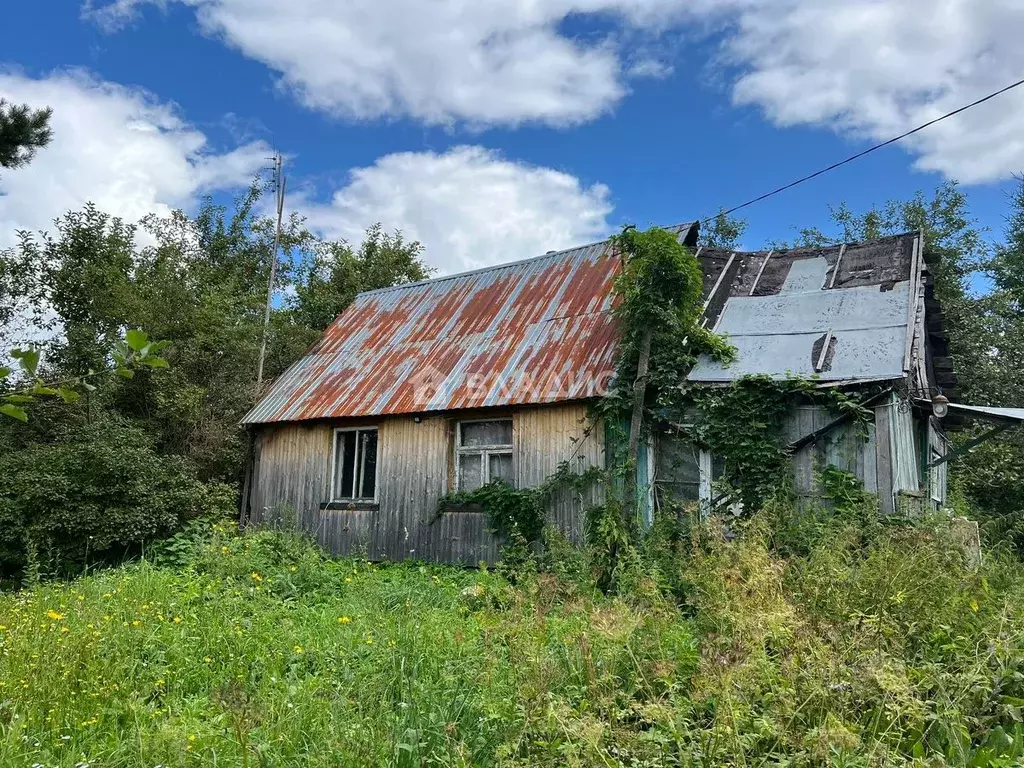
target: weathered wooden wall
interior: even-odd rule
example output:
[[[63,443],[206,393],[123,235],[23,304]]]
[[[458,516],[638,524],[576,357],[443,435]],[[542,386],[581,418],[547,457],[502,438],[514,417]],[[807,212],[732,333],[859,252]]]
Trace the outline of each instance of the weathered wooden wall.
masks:
[[[402,560],[408,558],[473,565],[481,561],[492,563],[497,559],[497,544],[482,513],[459,512],[437,515],[437,502],[453,483],[452,451],[456,419],[452,415],[424,416],[418,424],[412,417],[389,417],[378,422],[354,421],[268,426],[258,433],[249,518],[256,523],[294,522],[314,535],[328,549],[340,555],[363,554],[374,560]],[[603,465],[603,430],[590,430],[584,404],[569,404],[520,409],[513,412],[485,415],[513,418],[514,466],[518,487],[536,486],[556,471],[560,462],[570,459],[581,470],[591,465]],[[363,510],[321,509],[329,494],[333,429],[360,424],[378,426],[379,463],[378,508]],[[554,504],[550,520],[575,541],[581,541],[584,503],[564,493]],[[459,414],[463,418],[481,417],[477,414]]]
[[[816,441],[800,449],[792,456],[793,476],[793,489],[799,503],[805,504],[820,497],[821,492],[815,475],[822,468],[831,465],[852,474],[862,481],[865,490],[871,493],[878,493],[880,487],[877,466],[877,431],[874,423],[868,424],[866,440],[854,425],[847,423],[831,430]],[[786,435],[791,442],[828,425],[837,415],[818,405],[799,405],[792,408],[787,416]]]
[[[848,472],[859,478],[868,492],[877,493],[880,488],[888,489],[891,507],[891,480],[879,471],[878,430],[873,422],[867,426],[866,437],[850,424],[840,425],[799,450],[791,457],[792,489],[801,508],[821,497],[817,474],[821,468],[831,465]],[[697,453],[683,436],[666,433],[658,439],[659,459],[656,463],[655,484],[668,491],[669,496],[686,500],[695,500],[700,482]],[[789,410],[783,425],[786,439],[792,442],[827,426],[837,415],[818,405],[798,405]],[[886,451],[889,443],[887,429],[882,431]],[[881,469],[886,473],[889,468],[888,460],[883,458]]]

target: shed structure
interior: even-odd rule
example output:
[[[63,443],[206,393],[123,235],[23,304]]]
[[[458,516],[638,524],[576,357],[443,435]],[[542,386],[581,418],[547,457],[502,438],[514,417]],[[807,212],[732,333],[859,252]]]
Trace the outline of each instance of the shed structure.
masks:
[[[565,460],[580,469],[605,463],[604,429],[587,418],[590,405],[608,391],[615,372],[617,349],[613,285],[622,263],[610,240],[513,263],[360,294],[304,356],[288,369],[244,419],[255,446],[242,511],[254,523],[292,519],[334,552],[394,560],[410,558],[466,564],[495,561],[498,544],[481,512],[436,513],[438,500],[451,490],[469,490],[499,478],[524,488],[541,483]],[[905,503],[941,505],[945,498],[944,462],[929,473],[924,467],[946,450],[942,428],[930,411],[931,396],[940,391],[955,398],[956,384],[919,232],[871,242],[813,249],[747,252],[698,249],[704,276],[704,323],[729,337],[739,354],[729,367],[702,359],[687,377],[698,386],[725,386],[748,374],[815,376],[821,385],[872,390],[875,418],[865,434],[817,406],[795,406],[780,429],[792,440],[794,489],[806,501],[817,496],[816,469],[829,463],[856,474],[888,514]],[[713,502],[713,482],[720,463],[674,424],[658,427],[643,449],[639,477],[647,513],[671,501]],[[582,541],[584,510],[601,491],[594,489],[592,498],[559,497],[549,519],[574,541]],[[696,224],[672,228],[687,245],[695,246]]]

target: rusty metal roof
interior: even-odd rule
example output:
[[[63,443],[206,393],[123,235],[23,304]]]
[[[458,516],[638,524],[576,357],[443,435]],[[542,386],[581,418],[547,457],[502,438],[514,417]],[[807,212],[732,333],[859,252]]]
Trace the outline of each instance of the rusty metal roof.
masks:
[[[360,294],[327,330],[319,342],[273,384],[269,392],[242,420],[249,424],[329,418],[369,416],[576,400],[603,395],[615,367],[615,336],[612,318],[612,284],[620,266],[607,241],[509,264]]]
[[[246,424],[414,413],[483,407],[540,404],[597,397],[606,393],[615,369],[617,349],[612,287],[620,261],[605,241],[527,260],[360,294],[327,330],[319,342],[273,384],[269,392],[242,420]],[[688,377],[695,382],[726,382],[750,373],[816,375],[824,381],[850,382],[904,377],[909,350],[916,350],[914,328],[923,324],[923,314],[913,315],[924,289],[915,283],[914,270],[921,270],[914,233],[862,244],[811,249],[746,253],[704,249],[698,254],[704,274],[706,325],[728,334],[739,358],[727,368],[707,359],[700,361]],[[689,226],[670,228],[681,235]]]

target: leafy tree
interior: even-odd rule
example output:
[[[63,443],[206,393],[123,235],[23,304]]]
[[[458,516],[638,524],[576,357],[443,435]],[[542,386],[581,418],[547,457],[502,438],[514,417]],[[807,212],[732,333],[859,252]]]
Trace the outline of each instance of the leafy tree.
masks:
[[[748,227],[747,220],[728,216],[723,209],[708,223],[703,223],[701,228],[698,245],[708,248],[721,249],[736,249],[740,247],[741,240]]]
[[[433,271],[422,262],[423,247],[418,241],[406,242],[399,230],[389,235],[378,222],[366,230],[365,239],[356,251],[343,241],[324,245],[306,265],[296,287],[295,297],[292,302],[294,320],[298,325],[317,331],[325,330],[341,311],[361,292],[427,279]]]
[[[233,491],[199,483],[189,462],[181,457],[162,456],[157,452],[151,435],[115,417],[86,424],[55,443],[37,443],[22,450],[0,455],[0,475],[6,479],[0,486],[0,572],[25,574],[26,570],[61,575],[79,572],[82,566],[105,558],[113,560],[155,539],[175,532],[184,522],[216,507],[223,513],[233,507]]]
[[[14,105],[0,97],[0,166],[11,169],[23,166],[30,162],[37,150],[49,144],[52,138],[50,123],[52,109],[48,108],[33,110],[28,104]]]
[[[39,398],[58,397],[65,403],[76,403],[81,397],[80,389],[87,392],[96,390],[95,382],[104,374],[114,373],[125,379],[133,379],[137,368],[168,368],[167,361],[158,355],[167,346],[167,342],[150,341],[147,334],[136,329],[127,331],[125,339],[116,341],[112,353],[113,367],[55,381],[47,382],[37,376],[41,356],[37,349],[13,349],[9,355],[19,363],[26,382],[7,391],[0,391],[0,414],[24,422],[28,421],[27,406],[36,403]],[[9,367],[0,367],[0,383],[5,383],[12,372]]]

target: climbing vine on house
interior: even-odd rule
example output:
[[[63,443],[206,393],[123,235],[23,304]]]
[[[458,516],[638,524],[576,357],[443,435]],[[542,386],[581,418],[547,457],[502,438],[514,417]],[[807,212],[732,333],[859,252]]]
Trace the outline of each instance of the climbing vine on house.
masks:
[[[545,513],[550,503],[559,493],[568,492],[582,495],[603,477],[603,469],[591,466],[582,472],[575,471],[568,461],[563,461],[555,472],[540,485],[527,488],[516,488],[503,480],[497,480],[474,490],[450,493],[439,499],[438,508],[439,515],[451,509],[472,510],[479,508],[485,512],[496,533],[506,538],[521,537],[530,542],[540,538],[545,521]]]
[[[788,440],[782,427],[786,414],[794,403],[800,401],[822,405],[837,415],[849,415],[857,426],[866,423],[872,413],[855,400],[833,388],[821,389],[811,380],[798,378],[774,379],[769,376],[747,376],[726,387],[694,388],[688,395],[695,407],[696,418],[687,430],[689,437],[723,460],[724,473],[720,481],[732,491],[726,495],[742,503],[746,510],[753,511],[782,490],[790,474]]]
[[[868,410],[836,390],[819,388],[814,381],[796,378],[746,377],[726,387],[710,388],[687,385],[686,376],[701,354],[726,363],[733,361],[736,352],[726,339],[703,326],[703,272],[695,255],[681,243],[677,234],[657,227],[642,231],[629,226],[611,240],[622,259],[622,269],[614,285],[615,311],[620,337],[614,388],[594,407],[593,420],[608,426],[608,467],[576,474],[567,463],[541,486],[521,490],[499,482],[468,493],[451,494],[441,499],[439,512],[454,506],[479,506],[500,534],[519,534],[532,541],[540,537],[548,505],[559,488],[573,487],[578,493],[595,482],[603,483],[605,502],[587,511],[588,531],[599,560],[610,571],[621,548],[636,537],[638,516],[636,470],[640,438],[658,423],[685,424],[689,438],[725,461],[721,483],[729,487],[728,497],[742,502],[745,510],[752,513],[782,488],[790,473],[788,443],[781,423],[794,401],[814,402],[862,421]]]

